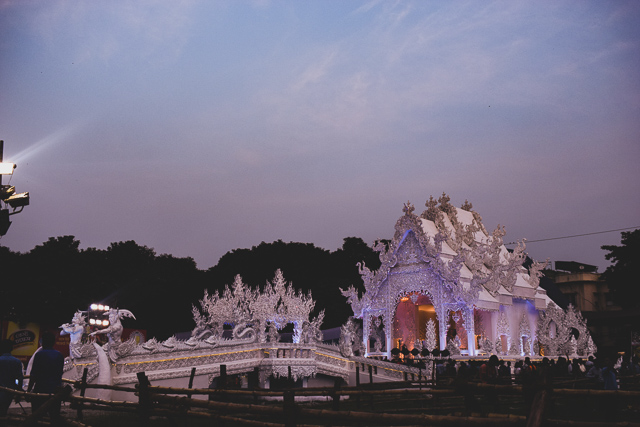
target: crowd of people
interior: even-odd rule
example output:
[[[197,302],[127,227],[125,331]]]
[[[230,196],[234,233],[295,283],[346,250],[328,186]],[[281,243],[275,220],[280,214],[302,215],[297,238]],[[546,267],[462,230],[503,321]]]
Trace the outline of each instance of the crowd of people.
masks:
[[[536,382],[549,385],[554,382],[582,379],[593,388],[609,390],[615,390],[619,389],[618,377],[640,375],[640,365],[637,357],[631,358],[626,354],[619,360],[609,357],[595,358],[591,356],[587,359],[577,358],[570,360],[564,357],[560,357],[556,360],[545,357],[535,362],[528,357],[514,362],[499,359],[496,355],[492,355],[488,361],[458,361],[441,359],[436,362],[436,376],[442,378],[456,378],[463,375],[480,382],[498,384],[525,384],[531,382]]]
[[[618,390],[620,386],[619,378],[632,378],[640,375],[639,358],[626,355],[618,359],[607,357],[595,358],[591,355],[585,360],[578,358],[572,360],[562,357],[552,359],[545,357],[538,361],[532,361],[528,356],[521,360],[509,361],[501,360],[494,354],[487,360],[452,360],[445,351],[435,361],[436,378],[438,382],[453,384],[471,405],[473,398],[468,386],[473,383],[503,385],[521,385],[526,404],[530,404],[536,392],[544,387],[552,387],[578,380],[573,384],[582,383],[586,387],[607,390]],[[34,356],[27,391],[42,394],[44,396],[31,399],[32,410],[36,411],[48,400],[47,396],[61,390],[64,359],[61,353],[53,348],[55,338],[53,334],[45,333],[42,337],[42,347]],[[17,390],[23,390],[23,366],[20,360],[11,355],[13,341],[3,339],[0,343],[0,386]],[[414,357],[407,352],[395,352],[392,362],[405,364],[426,369],[426,359]],[[0,426],[13,399],[19,401],[20,397],[0,388]],[[60,404],[47,407],[48,414],[54,422],[60,419]],[[497,403],[497,393],[488,393],[489,403]]]
[[[585,384],[591,388],[610,390],[619,390],[618,376],[626,377],[640,375],[640,359],[626,354],[619,358],[590,356],[586,359],[580,358],[569,359],[564,357],[554,359],[546,357],[534,362],[529,356],[521,360],[507,361],[500,359],[495,355],[490,356],[489,361],[477,360],[453,360],[446,350],[435,358],[436,377],[442,380],[451,380],[464,376],[471,380],[485,383],[518,385],[533,382],[550,384],[554,381],[561,381],[585,379]],[[426,369],[425,358],[420,358],[415,355],[410,355],[408,351],[399,351],[394,353],[391,362]]]
[[[479,401],[474,398],[474,394],[469,385],[473,383],[503,385],[521,385],[525,407],[530,408],[536,395],[540,390],[558,388],[585,388],[605,390],[619,390],[624,383],[619,379],[628,380],[637,385],[637,379],[640,374],[639,358],[626,356],[619,359],[608,357],[595,358],[592,356],[585,360],[578,358],[571,360],[560,356],[557,360],[545,357],[535,362],[528,357],[514,362],[499,359],[495,354],[486,361],[465,361],[441,360],[436,363],[436,375],[439,382],[448,381],[455,386],[457,393],[464,396],[466,407],[470,410],[479,410]],[[602,396],[598,404],[609,419],[615,419],[617,404],[614,396]],[[485,410],[498,407],[498,397],[497,390],[489,388],[484,390],[485,397]]]

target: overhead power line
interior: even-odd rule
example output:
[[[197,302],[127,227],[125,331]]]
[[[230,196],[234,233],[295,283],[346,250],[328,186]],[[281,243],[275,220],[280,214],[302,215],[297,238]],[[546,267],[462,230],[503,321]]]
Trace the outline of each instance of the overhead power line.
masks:
[[[547,241],[555,240],[572,238],[600,234],[612,232],[622,231],[640,228],[640,226],[636,226],[634,227],[630,227],[610,230],[594,232],[581,234],[572,235],[559,237],[548,238],[544,239],[530,240],[526,240],[526,243],[540,242]],[[519,242],[508,242],[510,243],[505,243],[505,245],[517,244]]]

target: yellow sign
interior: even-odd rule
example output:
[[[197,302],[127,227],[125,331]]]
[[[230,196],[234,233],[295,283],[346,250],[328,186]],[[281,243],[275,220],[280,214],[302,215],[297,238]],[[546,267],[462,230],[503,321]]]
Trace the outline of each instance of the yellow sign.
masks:
[[[13,356],[30,356],[37,350],[40,336],[40,328],[38,324],[34,323],[28,323],[25,325],[20,325],[14,322],[9,321],[7,324],[7,330],[6,337],[14,342],[14,348],[12,352]]]

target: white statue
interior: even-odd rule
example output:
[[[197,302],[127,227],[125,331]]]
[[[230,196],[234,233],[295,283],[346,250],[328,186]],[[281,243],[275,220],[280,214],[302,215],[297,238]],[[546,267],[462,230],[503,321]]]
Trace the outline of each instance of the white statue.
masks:
[[[353,317],[349,317],[346,323],[341,326],[341,333],[338,345],[340,352],[344,357],[350,357],[355,355],[360,356],[364,355],[365,351],[363,340],[363,332],[361,327],[355,322]]]
[[[60,335],[70,335],[69,353],[72,359],[81,358],[81,352],[80,348],[82,345],[82,337],[85,329],[86,323],[85,317],[81,311],[76,311],[71,322],[72,323],[66,323],[60,326],[61,330]]]
[[[276,327],[274,323],[270,322],[268,326],[267,340],[271,343],[275,343],[278,342],[279,338],[278,332]]]
[[[449,340],[446,346],[446,349],[449,350],[450,354],[453,355],[460,355],[460,350],[461,342],[460,337],[456,335],[453,339]]]
[[[382,322],[380,317],[376,317],[374,321],[374,327],[372,330],[371,336],[374,340],[374,352],[382,352],[385,342],[384,341],[384,329],[382,326]]]
[[[321,326],[324,318],[324,309],[316,318],[311,321],[304,321],[303,323],[300,342],[305,344],[323,342],[323,334],[321,330]]]
[[[120,319],[124,317],[129,317],[135,319],[135,317],[131,311],[124,309],[119,309],[111,308],[109,311],[109,326],[106,328],[92,332],[89,336],[94,336],[100,334],[106,334],[109,340],[108,343],[108,353],[112,360],[117,360],[117,355],[116,351],[122,343],[121,338],[123,330],[123,326]]]

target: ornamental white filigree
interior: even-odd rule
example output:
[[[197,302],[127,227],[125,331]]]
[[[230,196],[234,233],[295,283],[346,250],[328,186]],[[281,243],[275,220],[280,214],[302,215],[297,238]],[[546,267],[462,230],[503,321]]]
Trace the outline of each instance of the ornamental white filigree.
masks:
[[[517,339],[516,337],[512,337],[511,340],[508,353],[509,355],[516,356],[521,354],[521,340]]]
[[[537,327],[537,338],[544,349],[545,355],[558,355],[564,345],[569,341],[570,329],[565,326],[565,312],[554,303],[550,303],[545,312],[540,312]]]
[[[425,347],[431,352],[436,349],[437,343],[437,339],[435,323],[433,319],[429,319],[429,320],[426,324],[426,332]]]
[[[529,319],[526,313],[523,313],[520,323],[519,328],[519,334],[522,346],[522,351],[526,357],[531,355],[531,331],[530,326]]]
[[[461,354],[460,350],[461,342],[459,337],[455,336],[454,338],[448,341],[446,348],[450,353],[453,356],[459,355]]]
[[[498,318],[497,330],[498,336],[507,335],[505,336],[510,336],[510,329],[508,319],[505,311],[501,311]]]
[[[486,338],[483,338],[480,343],[480,347],[481,351],[487,354],[491,354],[493,351],[493,344],[490,339]]]
[[[492,233],[488,233],[479,214],[472,210],[471,202],[465,201],[462,208],[454,208],[448,194],[444,193],[436,200],[431,195],[425,204],[427,209],[419,216],[414,213],[415,207],[409,202],[404,204],[401,217],[396,222],[393,237],[390,241],[378,240],[374,248],[379,254],[381,267],[373,272],[363,264],[357,265],[364,284],[364,293],[360,294],[354,287],[342,291],[357,318],[362,318],[367,340],[371,333],[371,316],[385,317],[385,331],[388,348],[393,340],[412,338],[408,345],[418,337],[417,328],[409,332],[391,326],[398,323],[397,308],[403,298],[407,297],[416,305],[431,304],[439,322],[438,336],[443,350],[450,312],[460,311],[465,318],[464,333],[459,336],[463,343],[474,335],[489,336],[496,344],[500,336],[506,336],[501,353],[518,352],[530,355],[535,338],[529,325],[527,332],[508,327],[507,315],[515,320],[522,315],[521,303],[528,301],[538,313],[545,310],[549,300],[544,289],[539,287],[540,272],[548,264],[535,262],[528,270],[524,267],[526,240],[521,240],[512,251],[504,246],[505,227],[499,224]],[[569,309],[565,323],[578,331],[576,338],[579,354],[587,351],[589,335],[582,320]],[[554,337],[554,343],[543,337],[539,340],[548,355],[560,350],[562,342]],[[475,312],[484,311],[487,325],[475,321]],[[471,355],[475,350],[475,339],[468,343]],[[419,295],[427,298],[419,301]],[[411,322],[404,321],[407,328]]]
[[[549,258],[547,258],[543,264],[535,260],[529,268],[529,277],[526,279],[530,286],[536,289],[539,285],[540,279],[543,275],[542,271],[546,268],[549,263]]]
[[[217,291],[212,295],[205,291],[204,298],[200,301],[201,311],[194,307],[192,311],[196,326],[188,343],[192,344],[196,341],[203,339],[213,344],[221,339],[223,325],[227,324],[233,326],[232,339],[265,342],[274,338],[267,336],[267,330],[284,328],[289,323],[294,324],[294,342],[299,342],[304,336],[305,340],[316,340],[320,336],[318,332],[324,314],[313,320],[308,318],[315,305],[310,292],[306,295],[293,289],[292,285],[285,280],[281,270],[277,270],[271,283],[267,282],[262,291],[250,289],[242,280],[240,275],[236,275],[232,287],[226,286],[221,296]]]

